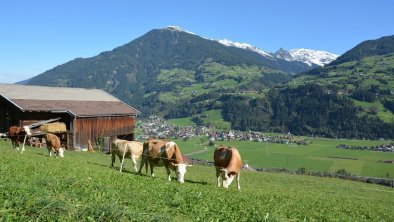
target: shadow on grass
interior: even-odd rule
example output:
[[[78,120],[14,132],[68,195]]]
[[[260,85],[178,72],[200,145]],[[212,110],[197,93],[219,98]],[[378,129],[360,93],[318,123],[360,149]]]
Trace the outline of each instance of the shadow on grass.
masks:
[[[139,176],[147,177],[152,178],[149,173],[145,173],[143,169],[142,173],[134,172],[134,170],[130,171],[131,170],[126,169],[123,167],[122,173],[127,173]],[[117,166],[113,168],[109,165],[99,164],[101,163],[89,162],[89,161],[86,163],[90,164],[107,168],[111,168],[114,170],[118,171],[120,170],[120,166]],[[197,184],[204,185],[208,185],[208,183],[207,182],[199,181],[194,181],[186,179],[185,178],[185,183]],[[164,178],[155,177],[152,179],[157,179],[168,180]],[[175,182],[177,182],[177,179],[174,177],[172,177],[172,181]]]
[[[106,165],[98,163],[92,162],[87,161],[88,164],[90,164],[103,167],[108,168],[113,168],[109,165]]]
[[[47,154],[43,153],[35,153],[33,154],[41,156],[45,156],[49,157],[49,154],[45,153]]]

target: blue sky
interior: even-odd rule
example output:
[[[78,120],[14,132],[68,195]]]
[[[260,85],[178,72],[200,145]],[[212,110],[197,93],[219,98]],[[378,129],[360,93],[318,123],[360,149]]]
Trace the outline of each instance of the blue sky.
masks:
[[[215,39],[227,39],[239,42],[246,42],[269,52],[274,52],[281,47],[286,49],[305,48],[327,51],[338,54],[342,54],[362,41],[394,34],[394,0],[333,0],[329,1],[319,0],[226,0],[143,0],[139,1],[123,0],[0,0],[0,83],[12,83],[30,78],[56,66],[78,57],[91,57],[127,43],[153,29],[171,25],[175,25],[204,37]]]

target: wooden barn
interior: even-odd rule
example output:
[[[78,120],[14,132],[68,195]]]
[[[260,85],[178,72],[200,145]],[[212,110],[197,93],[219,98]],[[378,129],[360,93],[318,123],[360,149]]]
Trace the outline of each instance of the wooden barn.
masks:
[[[59,122],[65,123],[66,127],[66,131],[63,138],[66,142],[67,149],[75,149],[79,150],[87,148],[88,140],[92,141],[93,145],[96,141],[104,141],[108,144],[109,138],[112,137],[124,138],[130,140],[134,140],[134,131],[136,115],[140,113],[139,111],[102,90],[93,89],[55,87],[33,86],[10,84],[0,84],[0,132],[7,132],[9,126],[14,125],[20,126],[25,125],[30,125],[42,121],[55,119]]]

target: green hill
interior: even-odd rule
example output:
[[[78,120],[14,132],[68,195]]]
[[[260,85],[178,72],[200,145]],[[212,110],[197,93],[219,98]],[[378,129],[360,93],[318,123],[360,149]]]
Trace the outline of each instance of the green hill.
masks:
[[[3,155],[0,161],[1,194],[0,199],[0,220],[5,221],[168,221],[393,221],[394,193],[392,189],[380,186],[334,179],[271,173],[264,173],[241,171],[241,191],[237,191],[233,183],[229,190],[217,188],[213,167],[198,166],[188,167],[185,184],[166,180],[164,168],[157,168],[154,179],[144,175],[140,176],[130,172],[119,173],[118,169],[110,169],[110,156],[98,153],[78,152],[65,152],[65,158],[49,158],[45,149],[29,148],[22,154],[11,149],[9,142],[0,141],[0,150]],[[131,169],[131,161],[126,161],[126,169]]]

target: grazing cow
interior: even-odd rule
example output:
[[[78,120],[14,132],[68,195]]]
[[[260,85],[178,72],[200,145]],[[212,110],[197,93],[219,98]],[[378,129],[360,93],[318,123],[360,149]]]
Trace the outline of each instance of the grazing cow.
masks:
[[[53,152],[56,158],[58,154],[60,157],[64,157],[64,148],[61,147],[60,140],[56,135],[51,133],[47,133],[45,136],[45,139],[47,147],[49,154],[50,158],[51,157]]]
[[[112,157],[112,161],[111,166],[114,167],[115,160],[115,156],[117,155],[121,163],[120,170],[121,173],[124,165],[124,158],[126,157],[130,157],[133,163],[133,167],[135,172],[137,172],[137,161],[140,157],[142,153],[143,148],[143,144],[140,142],[123,140],[119,139],[115,139],[112,143],[112,147],[111,151]]]
[[[167,173],[169,182],[171,180],[170,176],[171,170],[175,171],[178,182],[184,183],[184,176],[186,172],[186,168],[188,165],[183,162],[182,156],[179,148],[176,143],[171,141],[151,139],[147,141],[143,144],[143,154],[140,166],[139,172],[141,175],[141,171],[144,164],[149,164],[151,171],[151,176],[154,177],[154,166],[165,166]]]
[[[231,148],[219,147],[215,149],[214,156],[214,164],[216,169],[217,185],[220,188],[220,179],[222,180],[222,184],[224,188],[228,188],[232,181],[236,175],[237,181],[237,187],[240,191],[240,185],[239,181],[240,177],[240,172],[242,164],[241,158],[239,153],[236,148]]]
[[[24,152],[24,146],[26,142],[26,138],[29,136],[31,136],[31,132],[29,127],[27,126],[20,127],[16,126],[12,126],[9,128],[8,137],[11,139],[13,148],[17,150],[19,150],[19,146],[23,141],[23,144],[21,152]]]

